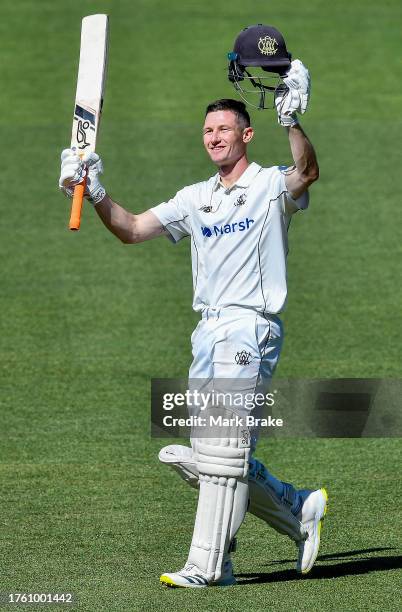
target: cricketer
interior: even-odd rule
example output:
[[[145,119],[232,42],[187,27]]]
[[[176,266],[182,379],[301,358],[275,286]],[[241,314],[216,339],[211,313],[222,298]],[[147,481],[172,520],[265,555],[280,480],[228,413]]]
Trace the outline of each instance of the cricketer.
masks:
[[[241,32],[233,60],[244,67],[254,60],[242,55],[247,50],[255,58],[255,66],[264,66],[265,61],[272,63],[272,49],[276,54],[286,87],[278,88],[274,95],[278,122],[287,131],[293,163],[290,167],[276,166],[266,168],[249,159],[248,148],[254,133],[245,103],[231,99],[221,99],[207,105],[202,131],[204,148],[218,172],[208,179],[185,187],[169,200],[139,214],[133,214],[112,199],[101,183],[102,163],[98,154],[92,151],[81,159],[75,149],[65,149],[61,155],[60,188],[71,198],[74,187],[86,178],[86,197],[107,229],[125,244],[135,244],[163,235],[173,243],[190,237],[194,293],[193,308],[202,316],[191,338],[193,358],[189,373],[189,380],[243,380],[248,391],[268,388],[280,356],[283,338],[283,325],[279,316],[284,307],[287,295],[286,265],[288,228],[293,215],[306,209],[309,203],[308,187],[320,176],[314,148],[299,123],[298,116],[306,110],[310,92],[309,72],[299,60],[291,61],[278,32],[268,26],[253,26]],[[233,425],[214,437],[192,437],[191,446],[171,445],[160,450],[159,459],[178,472],[187,483],[198,490],[198,503],[191,545],[182,570],[163,572],[159,581],[166,586],[197,588],[232,585],[236,583],[231,557],[237,532],[248,510],[279,532],[291,538],[298,547],[296,570],[304,575],[311,570],[318,554],[321,525],[328,504],[325,488],[301,489],[278,479],[254,456],[258,433],[232,419]],[[228,408],[228,416],[236,416],[237,410]]]

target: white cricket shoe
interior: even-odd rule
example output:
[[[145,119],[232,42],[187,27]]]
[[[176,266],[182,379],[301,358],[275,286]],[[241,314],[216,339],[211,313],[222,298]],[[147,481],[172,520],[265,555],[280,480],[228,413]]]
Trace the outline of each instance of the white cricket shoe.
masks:
[[[306,533],[306,539],[297,543],[299,551],[297,566],[297,571],[302,574],[306,574],[312,569],[318,554],[320,542],[320,534],[323,520],[327,511],[328,494],[324,487],[318,490],[301,492],[306,496],[299,515],[300,520]]]
[[[222,576],[219,581],[209,581],[203,573],[194,565],[186,565],[183,569],[178,572],[172,573],[166,573],[161,575],[160,580],[161,584],[169,587],[200,588],[211,586],[230,586],[236,584],[236,580],[233,574],[233,567],[230,557],[224,563]]]
[[[172,573],[165,573],[161,575],[160,580],[161,584],[170,587],[178,587],[201,588],[209,586],[209,581],[200,571],[195,565],[186,565],[182,570]]]

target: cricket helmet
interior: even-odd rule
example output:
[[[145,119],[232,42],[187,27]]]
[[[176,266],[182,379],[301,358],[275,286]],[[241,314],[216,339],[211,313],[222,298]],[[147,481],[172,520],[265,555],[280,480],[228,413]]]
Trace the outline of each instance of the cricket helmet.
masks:
[[[281,83],[281,77],[285,76],[291,65],[291,55],[287,50],[285,41],[281,33],[275,27],[258,24],[244,28],[234,41],[233,51],[228,53],[229,64],[228,69],[228,77],[243,99],[249,104],[261,109],[265,108],[265,97],[267,91],[274,92]],[[251,93],[259,95],[260,99],[258,106],[244,96]],[[253,90],[244,89],[244,84],[251,83]],[[260,69],[265,72],[272,73],[277,76],[271,76],[261,73]],[[253,68],[252,75],[246,68]],[[243,85],[239,85],[243,81]]]

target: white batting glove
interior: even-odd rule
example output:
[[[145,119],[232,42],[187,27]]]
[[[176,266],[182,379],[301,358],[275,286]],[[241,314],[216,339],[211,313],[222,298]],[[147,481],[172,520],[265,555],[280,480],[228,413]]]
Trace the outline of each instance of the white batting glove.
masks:
[[[296,110],[299,104],[299,98],[296,92],[293,91],[283,84],[282,84],[277,87],[275,94],[275,104],[278,115],[278,123],[285,127],[290,127],[296,125],[298,121],[296,114]]]
[[[275,94],[275,103],[278,114],[278,122],[284,126],[291,126],[298,123],[296,113],[305,114],[309,99],[311,87],[311,82],[309,72],[299,59],[291,61],[291,66],[286,76],[283,80],[284,84],[279,86]]]
[[[64,149],[61,154],[61,172],[59,182],[59,187],[67,197],[72,197],[75,186],[81,182],[86,175],[85,166],[77,154],[74,149]]]
[[[99,180],[99,175],[103,173],[103,166],[100,157],[95,152],[88,153],[81,159],[78,155],[75,149],[64,149],[61,154],[61,173],[59,181],[59,188],[64,192],[66,196],[72,198],[75,186],[83,181],[87,175],[85,194],[86,199],[95,205],[101,201],[105,196],[106,192]]]
[[[283,80],[292,92],[292,97],[296,99],[296,91],[299,99],[298,107],[294,110],[303,115],[306,111],[309,99],[311,87],[311,81],[309,71],[300,60],[297,59],[291,62],[291,67],[286,76]]]

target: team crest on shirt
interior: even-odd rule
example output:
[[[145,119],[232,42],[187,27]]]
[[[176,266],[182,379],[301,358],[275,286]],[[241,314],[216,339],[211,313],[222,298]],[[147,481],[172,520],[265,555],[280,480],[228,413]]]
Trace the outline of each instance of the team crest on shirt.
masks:
[[[251,361],[251,353],[244,350],[237,352],[236,356],[235,357],[235,362],[239,365],[249,365]]]
[[[245,204],[246,200],[246,194],[244,193],[240,195],[234,203],[234,206],[240,206]]]

